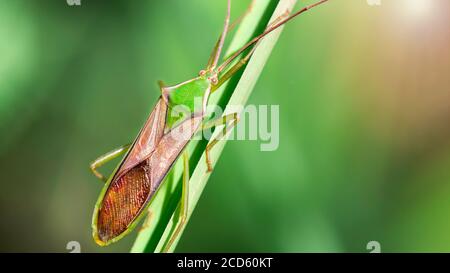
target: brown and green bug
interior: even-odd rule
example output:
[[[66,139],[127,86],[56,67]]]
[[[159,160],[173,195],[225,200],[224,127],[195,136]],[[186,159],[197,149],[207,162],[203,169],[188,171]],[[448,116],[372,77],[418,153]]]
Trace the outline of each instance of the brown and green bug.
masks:
[[[133,143],[122,146],[96,159],[91,165],[92,172],[105,183],[95,206],[92,223],[94,241],[99,245],[104,246],[117,241],[122,238],[134,228],[145,214],[152,198],[156,193],[174,164],[183,155],[183,162],[184,170],[180,208],[180,220],[163,250],[168,250],[185,223],[188,201],[189,170],[187,154],[184,150],[195,134],[203,130],[223,125],[222,134],[216,137],[207,145],[205,153],[208,172],[212,171],[209,152],[219,140],[227,134],[238,122],[237,112],[216,119],[208,120],[206,113],[209,96],[229,79],[247,63],[260,40],[268,34],[300,14],[329,0],[323,0],[303,8],[289,16],[283,16],[277,19],[268,26],[264,32],[254,38],[218,65],[227,33],[231,27],[230,18],[231,0],[227,0],[227,13],[222,33],[212,52],[205,69],[201,70],[198,76],[173,86],[167,86],[159,82],[161,95],[151,113]],[[113,158],[126,154],[115,171],[110,175],[108,179],[96,170]],[[180,106],[187,110],[184,115],[171,113]],[[250,51],[238,62],[232,65],[232,62],[251,47]]]

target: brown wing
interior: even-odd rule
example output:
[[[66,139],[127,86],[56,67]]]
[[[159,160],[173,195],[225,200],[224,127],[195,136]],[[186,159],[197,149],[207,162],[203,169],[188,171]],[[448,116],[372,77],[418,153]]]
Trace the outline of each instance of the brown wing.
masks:
[[[151,183],[148,175],[149,169],[148,160],[146,160],[130,170],[122,176],[111,183],[104,197],[103,202],[98,212],[97,229],[99,239],[103,242],[107,242],[121,233],[126,230],[128,226],[136,216],[148,197],[151,187]]]
[[[102,204],[99,209],[97,223],[97,230],[99,238],[102,242],[107,242],[125,232],[141,212],[147,203],[151,198],[182,151],[194,133],[199,127],[203,117],[196,117],[184,122],[166,134],[162,136],[150,155],[136,165],[114,178],[105,194]],[[145,130],[141,133],[146,133]]]
[[[157,145],[162,137],[164,133],[165,122],[167,113],[167,105],[162,98],[160,98],[146,122],[140,132],[128,154],[121,166],[117,172],[117,176],[119,176],[143,161],[146,158],[154,151]]]

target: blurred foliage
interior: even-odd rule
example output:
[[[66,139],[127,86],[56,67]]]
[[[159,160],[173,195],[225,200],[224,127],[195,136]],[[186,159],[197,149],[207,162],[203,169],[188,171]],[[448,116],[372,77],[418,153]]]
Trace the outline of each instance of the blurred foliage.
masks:
[[[231,141],[226,147],[180,243],[178,251],[288,251],[346,251],[365,252],[367,241],[378,240],[382,251],[450,251],[449,217],[450,203],[450,106],[448,74],[450,67],[449,1],[429,0],[429,14],[412,13],[407,0],[385,1],[378,7],[369,6],[365,1],[334,1],[297,19],[286,27],[248,103],[259,105],[280,105],[280,147],[275,152],[260,152],[258,141]],[[68,241],[79,241],[84,252],[129,251],[135,234],[110,247],[100,248],[92,241],[90,224],[92,211],[101,185],[89,172],[88,163],[99,155],[133,139],[159,96],[156,81],[160,79],[173,84],[192,77],[203,67],[222,26],[225,1],[194,0],[190,1],[104,1],[84,0],[80,7],[68,6],[65,1],[0,1],[0,169],[3,176],[0,194],[0,251],[45,251],[64,252]],[[249,1],[234,1],[233,12],[235,17],[245,9]]]

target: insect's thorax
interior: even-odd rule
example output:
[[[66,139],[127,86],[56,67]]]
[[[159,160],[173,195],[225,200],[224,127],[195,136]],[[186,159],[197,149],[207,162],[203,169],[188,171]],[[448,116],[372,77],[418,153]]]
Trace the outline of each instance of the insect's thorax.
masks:
[[[182,122],[194,116],[203,115],[209,95],[211,87],[210,81],[205,77],[199,77],[194,79],[173,87],[169,87],[167,98],[168,108],[166,122],[166,131],[169,130]]]

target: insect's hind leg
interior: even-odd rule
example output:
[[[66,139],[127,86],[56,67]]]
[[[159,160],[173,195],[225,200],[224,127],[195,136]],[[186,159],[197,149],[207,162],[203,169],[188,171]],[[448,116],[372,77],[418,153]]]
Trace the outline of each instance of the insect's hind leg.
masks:
[[[179,234],[183,229],[186,224],[187,215],[188,211],[189,183],[189,157],[186,151],[183,154],[183,168],[182,187],[182,191],[180,203],[180,215],[178,223],[177,222],[175,231],[171,234],[170,238],[164,247],[162,252],[166,253],[171,251],[171,247]]]
[[[107,181],[107,178],[97,170],[97,169],[105,164],[110,161],[126,153],[129,149],[131,145],[132,144],[127,144],[119,147],[101,156],[95,160],[90,164],[90,169],[95,176],[102,181],[105,182]]]
[[[224,126],[220,134],[213,138],[211,142],[206,146],[205,154],[207,167],[207,172],[212,172],[212,165],[210,157],[210,152],[213,147],[224,137],[234,128],[239,121],[238,113],[231,113],[215,119],[208,121],[202,126],[202,130],[206,130],[215,127],[219,126],[224,125]]]

